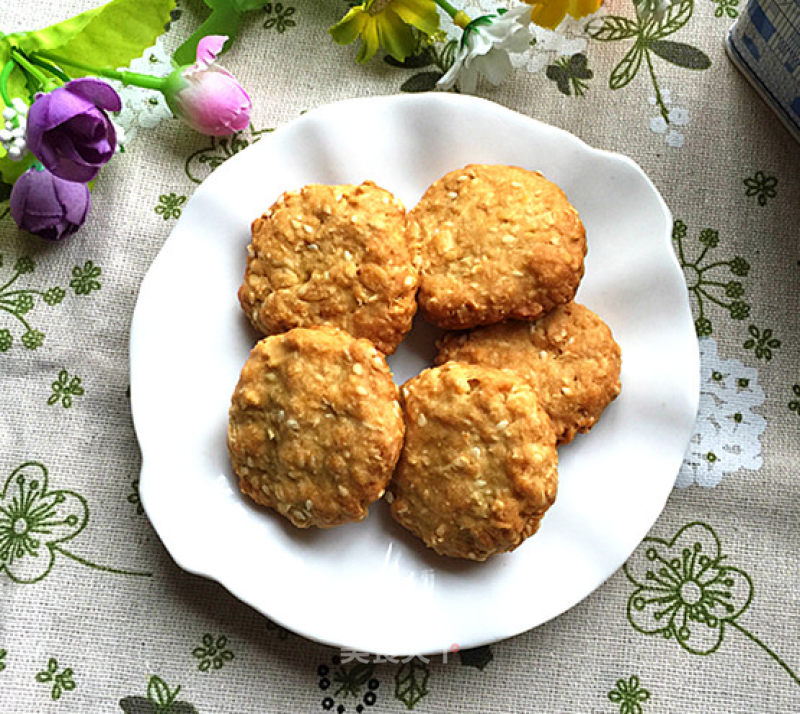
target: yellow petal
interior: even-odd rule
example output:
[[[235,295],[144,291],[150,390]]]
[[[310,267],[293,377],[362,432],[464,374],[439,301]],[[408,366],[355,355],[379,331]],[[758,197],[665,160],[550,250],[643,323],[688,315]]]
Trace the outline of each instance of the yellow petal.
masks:
[[[555,29],[565,17],[567,10],[567,4],[568,0],[544,0],[533,7],[531,18],[532,22],[542,27],[549,29]]]
[[[351,43],[361,34],[365,24],[369,16],[361,5],[353,8],[337,23],[328,30],[336,43],[344,45]]]
[[[427,35],[431,35],[439,29],[439,13],[433,0],[397,0],[391,5],[391,9],[406,23],[412,25]]]
[[[365,23],[361,32],[362,45],[355,61],[361,63],[365,63],[374,56],[380,45],[378,28],[378,24],[374,18],[369,17]]]
[[[568,12],[574,19],[579,19],[597,11],[602,3],[602,0],[569,0]]]
[[[413,50],[415,45],[414,39],[410,28],[391,8],[387,8],[377,20],[380,46],[384,47],[390,55],[399,61],[403,61]]]

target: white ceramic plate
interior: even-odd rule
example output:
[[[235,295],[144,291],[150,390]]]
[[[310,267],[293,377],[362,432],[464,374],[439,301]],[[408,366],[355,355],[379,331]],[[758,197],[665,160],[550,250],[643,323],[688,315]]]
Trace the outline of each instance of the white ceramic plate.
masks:
[[[621,566],[658,517],[673,484],[692,430],[698,402],[698,349],[683,276],[670,245],[671,217],[661,197],[639,167],[626,157],[590,148],[574,136],[483,100],[448,93],[349,100],[312,110],[226,161],[198,188],[144,280],[133,319],[130,349],[133,417],[143,456],[140,490],[146,513],[172,556],[183,569],[217,580],[237,597],[289,629],[316,640],[354,650],[390,654],[434,653],[457,645],[464,649],[511,636],[554,618],[588,595]],[[438,557],[391,520],[385,502],[375,503],[366,522],[325,530],[299,531],[268,510],[254,506],[240,494],[228,461],[225,439],[230,396],[255,337],[241,312],[235,295],[243,275],[250,225],[284,190],[310,183],[345,183],[373,179],[412,207],[432,180],[467,163],[513,164],[538,170],[562,187],[586,224],[589,250],[578,299],[606,319],[623,349],[622,392],[592,432],[561,450],[558,500],[544,518],[540,532],[513,552],[477,564]],[[389,362],[399,384],[428,365],[433,353],[433,329],[418,320],[411,335]]]

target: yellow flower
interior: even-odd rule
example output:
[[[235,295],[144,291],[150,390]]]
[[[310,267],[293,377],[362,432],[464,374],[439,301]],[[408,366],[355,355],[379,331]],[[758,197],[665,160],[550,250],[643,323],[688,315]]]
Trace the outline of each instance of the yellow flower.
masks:
[[[439,26],[439,17],[434,0],[367,0],[363,4],[352,8],[337,24],[330,28],[330,33],[338,44],[349,44],[359,37],[362,39],[362,45],[356,60],[362,63],[373,57],[379,47],[383,47],[390,55],[399,61],[403,61],[414,49],[415,41],[411,28],[415,27],[427,35],[436,32]]]
[[[597,11],[602,3],[602,0],[523,0],[528,4],[533,6],[531,18],[532,22],[544,28],[555,29],[562,21],[568,12],[575,20],[586,16]]]

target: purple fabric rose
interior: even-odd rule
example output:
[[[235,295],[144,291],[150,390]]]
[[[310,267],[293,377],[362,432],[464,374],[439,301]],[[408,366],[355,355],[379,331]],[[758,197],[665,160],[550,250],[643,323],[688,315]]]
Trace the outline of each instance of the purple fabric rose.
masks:
[[[170,109],[191,127],[201,133],[214,136],[228,135],[248,128],[251,100],[248,94],[230,73],[213,63],[223,46],[228,36],[211,35],[202,38],[197,45],[196,64],[180,68],[171,74],[163,91]]]
[[[113,155],[116,147],[116,132],[105,111],[120,111],[121,101],[115,90],[108,84],[96,78],[85,77],[73,80],[46,94],[39,94],[29,111],[27,122],[27,146],[49,171],[56,176],[69,181],[88,182],[95,178],[101,166],[108,162]]]
[[[60,240],[76,232],[84,222],[90,207],[90,193],[87,184],[64,180],[35,164],[19,177],[13,186],[10,198],[10,211],[13,218],[20,228],[48,240]]]

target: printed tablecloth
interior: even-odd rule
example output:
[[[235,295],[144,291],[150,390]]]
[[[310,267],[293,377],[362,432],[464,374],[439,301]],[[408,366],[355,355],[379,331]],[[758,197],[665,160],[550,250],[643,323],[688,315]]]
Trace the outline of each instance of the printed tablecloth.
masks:
[[[690,292],[702,359],[700,411],[694,436],[666,509],[624,569],[566,614],[516,638],[441,658],[377,662],[301,639],[237,601],[221,587],[177,568],[148,524],[136,491],[140,457],[129,411],[128,328],[141,280],[197,184],[227,158],[307,109],[338,99],[430,88],[441,74],[436,51],[403,68],[377,58],[363,67],[353,63],[354,48],[334,45],[326,30],[348,9],[345,0],[283,0],[248,14],[234,48],[222,60],[255,98],[251,128],[231,138],[212,139],[194,133],[170,116],[162,100],[145,90],[126,90],[119,122],[126,128],[127,150],[104,170],[93,191],[93,210],[83,230],[62,244],[48,244],[17,230],[8,213],[7,188],[0,186],[0,524],[0,713],[9,714],[87,712],[253,714],[267,712],[586,712],[632,714],[672,712],[800,712],[800,281],[800,152],[796,143],[725,56],[723,40],[745,0],[682,0],[678,18],[649,29],[636,21],[631,0],[610,0],[592,20],[569,21],[562,36],[538,30],[536,46],[502,87],[480,84],[477,94],[574,133],[593,146],[628,154],[650,175],[674,213],[674,243]],[[3,32],[42,27],[99,4],[91,0],[6,0],[0,13]],[[134,66],[157,74],[167,68],[168,54],[196,28],[205,10],[201,2],[181,2],[169,30]],[[495,8],[490,0],[469,0],[472,13]],[[223,527],[211,520],[207,527],[225,539]]]

